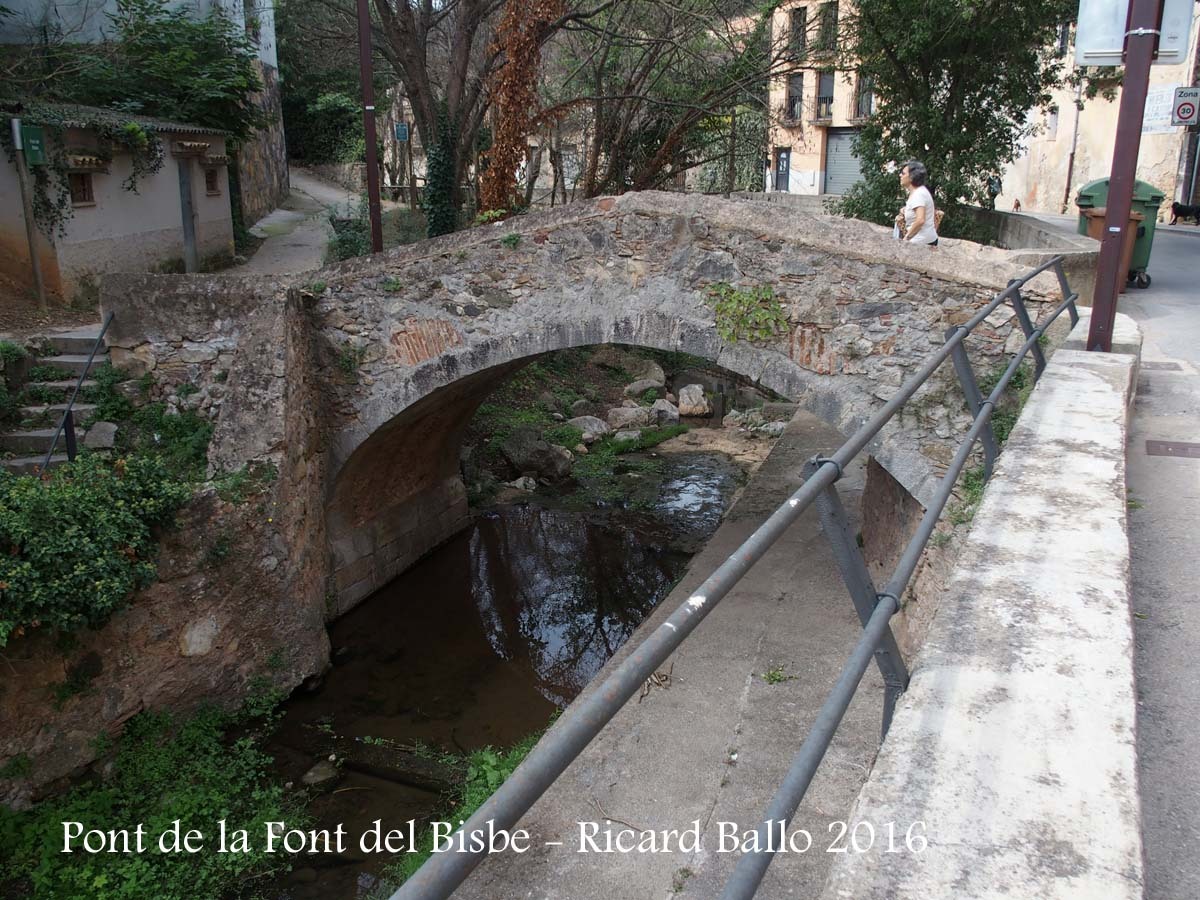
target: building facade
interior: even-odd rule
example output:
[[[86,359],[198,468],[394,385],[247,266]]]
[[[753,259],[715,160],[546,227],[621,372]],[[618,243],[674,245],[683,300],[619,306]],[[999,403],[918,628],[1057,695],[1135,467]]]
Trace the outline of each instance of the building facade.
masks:
[[[264,89],[254,98],[268,124],[233,150],[236,166],[233,182],[237,187],[244,224],[248,227],[282,203],[289,191],[286,147],[282,119],[273,3],[268,0],[166,0],[170,6],[188,9],[201,18],[217,8],[254,40],[258,55],[257,67]],[[38,45],[46,40],[85,43],[96,43],[111,39],[112,26],[111,17],[117,10],[117,0],[4,0],[11,14],[0,18],[0,44]]]
[[[1078,89],[1067,88],[1056,90],[1050,110],[1032,114],[1037,132],[1022,145],[1018,156],[1002,176],[1003,190],[997,201],[998,208],[1011,209],[1017,201],[1024,211],[1075,214],[1074,198],[1083,184],[1110,176],[1120,97],[1119,86],[1114,100],[1083,99]],[[1200,57],[1200,16],[1193,16],[1188,53],[1183,63],[1152,66],[1148,97],[1141,133],[1137,178],[1160,189],[1169,201],[1200,203],[1196,172],[1198,129],[1170,125],[1174,88],[1198,84]],[[1058,49],[1067,59],[1068,71],[1076,71],[1070,32],[1063,31]],[[1165,203],[1161,214],[1169,216],[1169,206]]]
[[[838,19],[847,9],[843,0],[792,0],[775,11],[772,24],[772,43],[789,63],[768,85],[769,119],[767,190],[802,195],[841,194],[861,178],[861,166],[851,147],[857,128],[874,112],[875,99],[871,87],[854,73],[836,69],[841,36]]]
[[[125,185],[133,171],[133,158],[104,140],[89,123],[112,113],[80,107],[42,107],[54,111],[53,122],[61,127],[61,146],[55,146],[47,131],[47,159],[62,159],[63,165],[50,173],[51,183],[44,194],[52,203],[58,195],[57,180],[64,178],[70,206],[60,232],[48,237],[40,228],[35,231],[36,247],[47,294],[60,300],[87,302],[96,285],[96,276],[109,272],[184,271],[189,231],[194,237],[194,254],[201,268],[216,268],[231,261],[234,250],[225,137],[213,129],[140,117],[123,117],[148,131],[163,145],[163,162],[158,171],[138,177],[135,192]],[[18,293],[8,301],[33,303],[35,282],[23,210],[21,186],[16,163],[0,155],[0,255],[0,277]],[[25,125],[38,125],[42,121],[35,112],[20,117]],[[9,129],[10,114],[3,115],[3,127]],[[191,215],[185,212],[184,184]]]

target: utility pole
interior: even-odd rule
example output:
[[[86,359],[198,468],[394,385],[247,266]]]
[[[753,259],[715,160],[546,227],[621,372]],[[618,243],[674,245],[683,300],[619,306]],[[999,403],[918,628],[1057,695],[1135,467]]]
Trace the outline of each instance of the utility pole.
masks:
[[[23,207],[23,212],[31,266],[40,308],[44,310],[46,306],[46,294],[38,247],[37,233],[32,202],[32,190],[29,180],[21,123],[19,118],[13,117],[11,121],[11,131],[14,150],[15,161]]]
[[[1125,68],[1109,186],[1104,237],[1101,244],[1087,345],[1088,350],[1110,352],[1120,280],[1128,276],[1119,270],[1132,204],[1132,198],[1150,71],[1159,32],[1160,0],[1132,0],[1125,46]]]
[[[373,71],[371,51],[370,17],[368,0],[357,0],[358,37],[361,87],[363,98],[363,124],[364,130],[369,216],[373,254],[383,250],[379,174],[373,83]]]

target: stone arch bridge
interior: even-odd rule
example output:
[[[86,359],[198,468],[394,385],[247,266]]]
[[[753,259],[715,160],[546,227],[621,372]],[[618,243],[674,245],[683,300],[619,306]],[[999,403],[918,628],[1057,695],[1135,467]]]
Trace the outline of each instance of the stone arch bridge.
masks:
[[[216,419],[210,462],[213,471],[235,469],[254,459],[273,458],[280,467],[279,503],[289,512],[274,527],[272,557],[313,605],[323,596],[326,617],[345,611],[466,524],[468,510],[459,468],[459,443],[476,408],[502,379],[543,353],[588,345],[618,343],[694,354],[785,396],[849,434],[943,338],[945,329],[960,322],[1038,259],[962,242],[944,241],[939,249],[897,244],[887,230],[855,221],[813,216],[772,204],[661,193],[642,193],[591,201],[471,230],[322,270],[293,283],[220,277],[121,276],[106,280],[101,303],[117,314],[110,340],[114,364],[153,373],[160,386],[189,381],[201,390],[184,401]],[[870,451],[913,496],[925,500],[967,417],[947,365]],[[740,287],[771,285],[787,316],[788,329],[770,342],[724,342],[717,334],[710,288],[723,282]],[[1019,343],[1010,314],[1000,309],[970,339],[977,370],[996,368],[1005,346]],[[1034,284],[1034,300],[1059,294],[1052,275]]]

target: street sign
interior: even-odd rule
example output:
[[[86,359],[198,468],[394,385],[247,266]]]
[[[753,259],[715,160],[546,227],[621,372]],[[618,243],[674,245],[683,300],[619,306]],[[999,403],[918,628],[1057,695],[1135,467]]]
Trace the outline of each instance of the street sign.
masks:
[[[409,125],[405,122],[397,122],[394,127],[395,139],[398,142],[409,142]]]
[[[45,166],[47,163],[44,132],[41,127],[21,123],[21,136],[26,162],[30,166]]]
[[[1124,51],[1129,18],[1129,0],[1080,0],[1079,12],[1075,40],[1075,56],[1077,64],[1083,66],[1120,66],[1124,64]],[[1196,0],[1160,0],[1159,35],[1153,64],[1166,65],[1178,64],[1187,61],[1193,8]]]
[[[1188,126],[1200,124],[1200,87],[1179,87],[1175,92],[1172,113],[1172,125],[1178,125]]]

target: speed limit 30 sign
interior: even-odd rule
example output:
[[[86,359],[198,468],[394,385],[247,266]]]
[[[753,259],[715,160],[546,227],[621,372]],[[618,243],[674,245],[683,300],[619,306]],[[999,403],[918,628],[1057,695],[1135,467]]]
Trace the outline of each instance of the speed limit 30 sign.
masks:
[[[1172,125],[1192,126],[1200,123],[1200,86],[1176,88],[1172,111]]]

